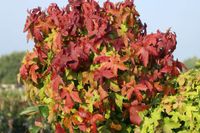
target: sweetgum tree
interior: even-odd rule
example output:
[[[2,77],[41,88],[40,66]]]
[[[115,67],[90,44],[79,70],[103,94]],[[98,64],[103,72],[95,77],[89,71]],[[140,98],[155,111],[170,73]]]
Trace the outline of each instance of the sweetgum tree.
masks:
[[[26,54],[20,72],[20,76],[26,86],[29,98],[38,109],[42,117],[37,120],[36,125],[44,128],[44,123],[48,122],[57,133],[71,132],[132,132],[135,125],[140,125],[142,121],[139,112],[147,110],[155,103],[155,99],[167,95],[176,93],[175,84],[174,80],[179,74],[183,66],[178,60],[175,61],[172,54],[176,47],[176,35],[168,30],[165,34],[159,31],[153,34],[146,34],[146,25],[141,22],[139,18],[139,14],[136,10],[132,0],[127,0],[117,4],[107,1],[101,8],[95,0],[69,0],[69,4],[67,4],[65,8],[61,9],[55,4],[51,4],[46,11],[42,11],[39,7],[29,11],[24,31],[28,33],[27,38],[33,40],[35,44],[33,51]]]

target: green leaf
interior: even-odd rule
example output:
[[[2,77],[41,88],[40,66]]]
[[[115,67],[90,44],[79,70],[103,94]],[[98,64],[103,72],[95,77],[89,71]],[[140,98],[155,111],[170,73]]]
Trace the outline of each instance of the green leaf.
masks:
[[[83,28],[81,29],[80,30],[80,34],[83,35],[87,35],[88,33],[87,28]]]
[[[19,114],[21,115],[31,115],[35,114],[39,112],[39,110],[38,106],[33,106],[35,107],[29,107],[24,110]]]
[[[117,38],[117,34],[115,32],[111,32],[108,36],[112,39],[116,39]]]
[[[80,82],[79,83],[77,87],[77,88],[79,92],[82,88],[83,90],[83,85],[82,81]]]
[[[65,69],[65,75],[68,80],[76,80],[78,76],[78,74],[68,69]]]
[[[94,90],[93,93],[93,97],[91,97],[91,100],[88,106],[89,113],[90,111],[92,114],[93,110],[93,106],[95,102],[100,100],[100,97],[96,90]]]
[[[44,118],[47,118],[49,114],[49,108],[46,106],[39,106],[39,110],[41,114]]]
[[[180,127],[182,125],[180,123],[172,122],[174,121],[170,120],[171,119],[167,117],[167,118],[164,119],[164,128],[163,129],[165,133],[172,133],[173,132],[172,129],[175,129]]]
[[[184,85],[185,81],[185,78],[182,76],[180,76],[177,80],[180,86]]]
[[[55,29],[50,30],[53,32],[49,34],[48,33],[48,37],[46,37],[44,41],[49,44],[50,44],[54,41],[53,40],[57,33]]]
[[[49,66],[51,63],[51,61],[53,57],[53,52],[51,50],[49,53],[48,51],[47,58],[47,65]]]
[[[131,133],[132,129],[130,125],[129,127],[127,127],[126,131],[129,133]]]
[[[120,90],[120,89],[119,85],[115,82],[114,81],[110,81],[110,89],[115,92],[119,92]]]
[[[91,64],[90,66],[90,70],[93,71],[100,67],[100,64]]]
[[[106,119],[109,119],[110,117],[110,115],[111,111],[109,110],[107,110],[105,116]]]
[[[80,116],[76,115],[75,117],[79,122],[83,122],[83,120]]]
[[[42,87],[39,91],[39,95],[40,99],[43,99],[45,96],[45,92],[44,94],[45,90],[45,87]]]
[[[150,131],[151,127],[154,127],[153,120],[152,122],[151,118],[146,117],[142,119],[144,120],[142,121],[144,121],[142,125],[141,126],[141,133],[145,133]],[[153,132],[152,129],[151,132]]]
[[[93,106],[94,102],[91,102],[88,106],[89,113],[90,111],[92,114],[93,110]]]
[[[178,120],[180,119],[178,119],[180,115],[180,114],[181,113],[177,112],[172,111],[171,113],[170,111],[170,115],[172,115],[171,119],[175,122],[178,123]]]
[[[120,29],[121,27],[121,32],[124,33],[126,33],[128,30],[128,26],[127,28],[126,24],[121,24]]]
[[[115,96],[116,97],[115,100],[116,105],[120,108],[121,112],[122,111],[122,107],[124,96],[120,95],[116,93]]]
[[[44,103],[48,104],[53,103],[53,99],[49,98],[44,97],[46,98],[43,99]]]
[[[40,131],[40,127],[34,126],[30,128],[29,131],[31,133],[38,133]]]
[[[161,118],[161,109],[162,111],[161,107],[160,110],[158,107],[158,109],[154,111],[151,115],[151,119],[153,123],[154,121],[154,125],[157,126],[159,125],[159,121]]]
[[[111,133],[111,132],[105,125],[98,128],[98,133]]]

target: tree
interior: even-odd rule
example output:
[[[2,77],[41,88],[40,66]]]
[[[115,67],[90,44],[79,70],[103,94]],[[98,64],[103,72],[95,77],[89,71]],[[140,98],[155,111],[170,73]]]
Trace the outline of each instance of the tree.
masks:
[[[17,74],[19,73],[19,69],[21,65],[22,60],[25,54],[25,52],[16,52],[12,53],[8,55],[3,55],[5,56],[0,57],[0,83],[7,84],[17,84]]]
[[[196,63],[200,60],[196,57],[191,57],[193,58],[189,58],[185,60],[184,59],[184,63],[188,69],[196,68],[195,67]]]
[[[132,0],[127,0],[117,4],[107,1],[102,8],[98,3],[93,0],[69,0],[69,4],[65,8],[61,9],[55,4],[51,4],[46,11],[42,11],[39,7],[30,11],[23,31],[28,32],[28,39],[33,39],[35,44],[34,50],[26,54],[24,61],[20,70],[20,75],[22,80],[26,86],[29,98],[38,109],[38,113],[42,116],[37,120],[37,126],[45,128],[44,123],[46,122],[50,123],[57,133],[72,132],[119,132],[130,132],[137,125],[141,125],[142,120],[138,113],[150,108],[152,100],[167,95],[176,93],[174,80],[179,75],[183,68],[183,64],[177,60],[175,61],[172,54],[176,47],[176,35],[169,30],[165,33],[158,31],[152,34],[146,34],[146,25],[141,22],[139,18],[139,14],[136,10]]]

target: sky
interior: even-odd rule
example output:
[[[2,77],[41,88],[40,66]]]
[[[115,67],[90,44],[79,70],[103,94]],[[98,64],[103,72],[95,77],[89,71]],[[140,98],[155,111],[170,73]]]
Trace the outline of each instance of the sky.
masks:
[[[147,26],[148,33],[152,33],[157,31],[158,29],[163,32],[164,32],[169,28],[176,33],[177,37],[177,48],[174,53],[175,59],[183,60],[191,57],[196,56],[200,58],[200,18],[200,0],[135,0],[136,8],[140,14],[140,17],[143,23],[146,23],[148,27]],[[50,3],[57,3],[60,7],[64,7],[67,3],[67,0],[1,0],[0,17],[0,55],[4,55],[10,53],[14,51],[22,51],[31,50],[33,47],[33,43],[27,43],[26,37],[26,33],[23,33],[23,30],[27,14],[27,9],[31,9],[39,6],[46,9]],[[102,3],[106,0],[99,0],[99,3]],[[120,0],[109,0],[115,2]]]

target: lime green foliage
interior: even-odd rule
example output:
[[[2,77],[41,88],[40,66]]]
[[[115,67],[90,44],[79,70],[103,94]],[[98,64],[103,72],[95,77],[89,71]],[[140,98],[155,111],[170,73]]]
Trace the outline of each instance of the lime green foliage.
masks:
[[[197,63],[196,61],[195,67],[196,69],[200,69],[200,61],[198,61]]]
[[[21,63],[23,56],[24,58],[25,52],[13,52],[15,53],[11,53],[11,54],[0,57],[0,83],[9,84],[16,84],[17,82],[17,75],[19,72],[19,70]]]
[[[160,104],[154,108],[152,106],[151,110],[144,115],[144,121],[140,128],[141,133],[148,133],[146,132],[153,133],[157,132],[160,133],[160,132],[169,133],[175,132],[182,133],[199,133],[200,131],[200,70],[198,69],[194,69],[182,74],[178,77],[177,81],[179,85],[177,94],[173,96],[167,96],[162,99],[161,104]]]

